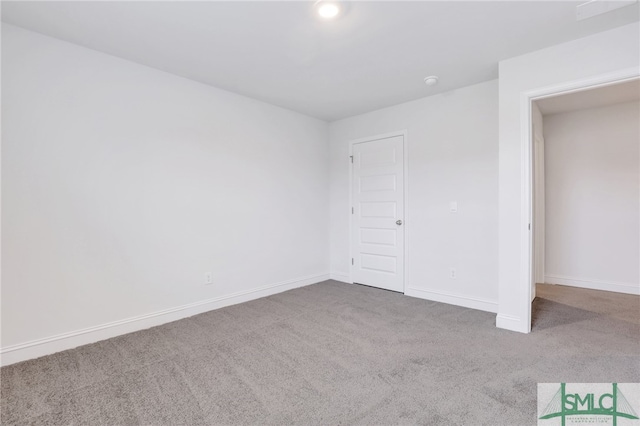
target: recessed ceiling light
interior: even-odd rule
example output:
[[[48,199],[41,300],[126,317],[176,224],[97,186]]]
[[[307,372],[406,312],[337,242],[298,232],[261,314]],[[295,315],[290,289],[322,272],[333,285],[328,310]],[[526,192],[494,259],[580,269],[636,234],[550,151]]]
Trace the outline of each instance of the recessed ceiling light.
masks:
[[[338,16],[341,10],[340,5],[335,2],[319,1],[316,5],[316,9],[319,16],[325,19],[332,19]]]
[[[424,81],[427,86],[433,86],[437,84],[438,82],[438,77],[436,76],[427,76],[429,77],[425,77]]]

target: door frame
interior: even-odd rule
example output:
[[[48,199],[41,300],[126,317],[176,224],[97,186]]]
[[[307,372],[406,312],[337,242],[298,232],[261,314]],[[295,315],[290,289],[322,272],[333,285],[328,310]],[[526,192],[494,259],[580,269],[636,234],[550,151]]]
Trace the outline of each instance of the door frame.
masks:
[[[354,215],[350,212],[353,205],[353,169],[351,161],[354,145],[362,143],[370,142],[382,139],[386,139],[399,136],[403,136],[403,177],[404,181],[403,202],[403,208],[404,212],[403,223],[404,240],[403,249],[403,270],[404,274],[403,285],[403,293],[406,293],[408,286],[408,240],[409,234],[408,230],[410,224],[408,210],[408,153],[407,130],[402,130],[361,138],[349,141],[349,157],[345,160],[348,162],[349,174],[349,203],[348,207],[349,239],[349,260],[354,259],[353,223]],[[349,261],[349,282],[353,284],[353,265]]]
[[[534,223],[533,198],[534,184],[532,175],[533,159],[532,102],[538,100],[555,96],[589,90],[634,80],[640,78],[640,72],[637,68],[633,67],[614,72],[599,75],[523,92],[521,96],[521,200],[520,277],[518,285],[522,299],[520,303],[526,310],[526,333],[531,332],[532,308],[531,304],[532,282],[535,278],[534,273],[534,264],[533,229],[528,228]]]
[[[546,215],[545,184],[546,180],[544,155],[545,147],[544,136],[534,131],[532,138],[532,159],[533,165],[532,198],[533,202],[532,207],[532,236],[533,240],[532,244],[533,250],[532,254],[533,260],[533,280],[531,286],[531,302],[536,298],[536,283],[545,283],[546,229]],[[536,145],[540,139],[540,151],[536,152]],[[536,157],[542,157],[541,161],[536,162]],[[542,217],[538,217],[535,213],[540,213],[540,209]],[[536,257],[536,253],[541,255]],[[538,208],[542,205],[542,209]]]

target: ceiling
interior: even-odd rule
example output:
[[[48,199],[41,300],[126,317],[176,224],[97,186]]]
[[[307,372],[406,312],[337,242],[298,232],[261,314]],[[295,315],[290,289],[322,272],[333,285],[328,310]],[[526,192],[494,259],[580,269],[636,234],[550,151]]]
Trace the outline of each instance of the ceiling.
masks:
[[[313,3],[300,1],[276,2],[219,1],[215,2],[159,1],[123,2],[64,2],[50,1],[2,2],[2,20],[15,25],[309,115],[331,121],[499,77],[497,61],[636,21],[640,15],[638,3],[582,21],[576,21],[576,6],[583,2],[550,1],[462,2],[457,1],[389,2],[375,1],[346,3],[346,12],[335,21],[322,21],[313,14]],[[433,74],[440,76],[440,83],[434,87],[426,87],[423,77]]]
[[[555,96],[539,100],[535,102],[543,115],[555,114],[585,109],[592,108],[602,107],[619,103],[640,101],[640,79],[635,79],[626,82],[604,86],[592,89],[579,91],[567,94]]]

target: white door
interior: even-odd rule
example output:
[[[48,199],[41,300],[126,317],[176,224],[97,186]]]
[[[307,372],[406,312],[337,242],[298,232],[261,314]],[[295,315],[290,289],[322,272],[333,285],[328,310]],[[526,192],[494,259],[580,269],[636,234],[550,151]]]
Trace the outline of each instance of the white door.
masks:
[[[351,238],[352,256],[352,282],[400,292],[404,290],[404,136],[395,136],[387,138],[354,144],[352,154],[352,233]]]

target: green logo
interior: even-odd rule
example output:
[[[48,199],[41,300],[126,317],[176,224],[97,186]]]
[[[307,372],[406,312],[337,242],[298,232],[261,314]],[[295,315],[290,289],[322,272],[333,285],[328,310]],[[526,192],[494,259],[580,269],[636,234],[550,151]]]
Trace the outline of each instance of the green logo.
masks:
[[[617,422],[618,418],[623,418],[635,420],[639,419],[638,415],[618,387],[617,383],[611,383],[611,392],[583,392],[567,393],[566,388],[566,383],[561,383],[560,387],[546,407],[538,419],[543,420],[560,417],[562,426],[565,426],[567,417],[574,416],[611,416],[614,426],[617,426]]]

